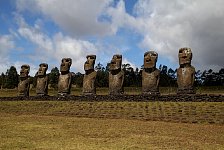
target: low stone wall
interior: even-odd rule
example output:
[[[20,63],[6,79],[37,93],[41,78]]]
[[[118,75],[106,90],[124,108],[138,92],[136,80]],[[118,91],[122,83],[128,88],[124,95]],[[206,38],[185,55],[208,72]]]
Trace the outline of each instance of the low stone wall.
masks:
[[[0,101],[11,101],[28,100],[49,101],[55,100],[62,101],[133,101],[138,102],[157,101],[163,101],[182,102],[224,102],[224,93],[223,95],[213,94],[201,94],[183,95],[170,94],[168,95],[153,96],[139,95],[118,95],[114,96],[110,95],[105,95],[85,96],[76,96],[72,95],[64,97],[50,96],[40,96],[20,97],[0,97]]]

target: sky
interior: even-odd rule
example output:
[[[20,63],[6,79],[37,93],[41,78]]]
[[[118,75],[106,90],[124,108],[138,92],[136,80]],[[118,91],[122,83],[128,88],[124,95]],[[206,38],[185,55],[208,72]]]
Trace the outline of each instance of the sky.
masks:
[[[100,63],[105,66],[111,59],[114,54],[122,54],[123,58],[123,64],[128,63],[134,68],[143,66],[143,56],[146,51],[153,50],[158,53],[157,67],[161,64],[175,69],[179,67],[178,56],[178,50],[183,47],[191,47],[193,54],[192,64],[196,69],[201,71],[210,69],[218,70],[224,67],[224,0],[121,0],[0,0],[0,72],[4,72],[12,66],[16,66],[18,73],[22,64],[29,64],[31,68],[30,75],[34,75],[37,71],[40,63],[47,62],[49,66],[48,73],[54,67],[60,67],[61,58],[68,57],[72,58],[72,65],[70,71],[84,73],[83,66],[86,59],[86,55],[93,54],[97,55],[96,64]]]

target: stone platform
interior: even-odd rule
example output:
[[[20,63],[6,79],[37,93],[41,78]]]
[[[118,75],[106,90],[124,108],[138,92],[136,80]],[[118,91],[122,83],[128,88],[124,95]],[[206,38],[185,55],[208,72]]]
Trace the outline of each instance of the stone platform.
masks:
[[[171,94],[167,95],[158,95],[154,96],[150,95],[149,96],[145,95],[104,95],[84,96],[76,96],[72,95],[63,97],[53,96],[39,96],[19,97],[0,97],[0,101],[21,101],[25,100],[38,101],[94,101],[119,101],[129,101],[138,102],[157,101],[162,101],[181,102],[224,102],[224,94],[194,94],[182,95]]]

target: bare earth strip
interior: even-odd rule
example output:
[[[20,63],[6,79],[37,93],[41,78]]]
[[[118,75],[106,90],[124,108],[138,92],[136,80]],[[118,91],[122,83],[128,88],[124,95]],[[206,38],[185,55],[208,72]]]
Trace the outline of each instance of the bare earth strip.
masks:
[[[81,118],[62,116],[23,115],[19,115],[4,113],[0,113],[0,149],[55,149],[60,149],[89,150],[94,149],[98,150],[105,149],[128,149],[126,150],[135,149],[224,149],[224,126],[220,125],[175,123],[162,122],[156,121],[144,121],[136,120],[114,119]]]

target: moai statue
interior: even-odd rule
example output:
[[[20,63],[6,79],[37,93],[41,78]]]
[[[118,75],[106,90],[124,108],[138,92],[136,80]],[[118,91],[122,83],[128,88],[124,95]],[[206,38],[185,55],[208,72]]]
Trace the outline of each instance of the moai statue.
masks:
[[[83,85],[83,95],[95,95],[96,93],[95,81],[97,73],[96,72],[94,69],[95,59],[96,59],[96,55],[88,55],[86,56],[87,60],[84,65],[85,75],[84,74]]]
[[[154,51],[146,51],[144,55],[144,68],[142,72],[142,94],[145,95],[159,95],[159,88],[160,72],[156,67],[156,63],[158,58],[158,54]]]
[[[70,67],[72,63],[72,59],[70,58],[63,58],[61,62],[60,69],[61,75],[60,73],[58,84],[58,95],[61,96],[66,96],[70,94],[71,86],[72,75],[71,75],[70,71]]]
[[[48,64],[44,63],[42,63],[39,65],[39,69],[37,73],[37,81],[36,90],[36,94],[39,96],[43,96],[48,95],[48,75],[47,77],[46,72],[48,68]]]
[[[29,96],[29,91],[30,85],[29,76],[30,66],[26,64],[21,66],[20,75],[19,77],[20,79],[18,86],[18,96]]]
[[[192,52],[190,48],[182,48],[180,49],[179,50],[179,62],[180,66],[177,70],[177,81],[178,87],[177,94],[195,94],[195,91],[193,85],[194,85],[195,75],[195,69],[192,65],[191,67],[192,53]]]
[[[109,68],[109,94],[112,95],[118,95],[123,94],[124,90],[123,88],[124,76],[124,72],[125,71],[121,70],[122,60],[122,55],[117,55],[119,54],[115,55],[114,55],[111,61]]]

